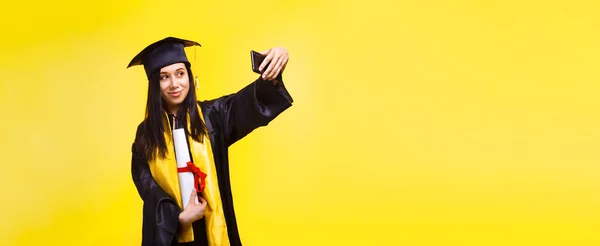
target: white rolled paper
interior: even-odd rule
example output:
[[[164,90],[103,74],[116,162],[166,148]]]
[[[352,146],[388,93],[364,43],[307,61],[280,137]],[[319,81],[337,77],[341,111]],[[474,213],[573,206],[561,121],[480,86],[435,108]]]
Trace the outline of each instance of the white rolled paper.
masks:
[[[183,128],[173,130],[173,136],[175,148],[177,166],[178,168],[187,167],[187,163],[190,159],[186,138],[185,132]],[[178,173],[180,189],[181,193],[182,201],[184,209],[186,208],[189,202],[191,194],[194,188],[194,176],[192,172],[182,172]],[[196,202],[198,201],[196,198]]]

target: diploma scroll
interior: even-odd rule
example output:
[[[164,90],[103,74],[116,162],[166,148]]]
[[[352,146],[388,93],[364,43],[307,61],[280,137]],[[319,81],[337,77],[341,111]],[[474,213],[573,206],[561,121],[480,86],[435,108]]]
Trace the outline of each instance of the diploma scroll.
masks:
[[[187,163],[191,161],[189,154],[184,128],[174,129],[173,134],[177,166],[178,168],[182,168],[187,167]],[[189,202],[191,195],[192,191],[195,187],[194,182],[197,182],[194,177],[194,174],[191,172],[179,172],[178,175],[183,207],[185,209]],[[195,202],[198,202],[197,198]]]

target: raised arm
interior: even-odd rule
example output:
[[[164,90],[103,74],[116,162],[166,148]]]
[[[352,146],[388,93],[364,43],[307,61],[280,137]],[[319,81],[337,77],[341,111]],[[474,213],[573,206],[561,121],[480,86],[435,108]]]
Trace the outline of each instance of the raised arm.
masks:
[[[224,133],[227,146],[231,145],[257,128],[263,126],[265,126],[280,114],[292,105],[293,100],[286,89],[280,75],[276,83],[259,78],[236,93],[217,99],[213,105],[219,113],[224,124]]]
[[[266,56],[259,68],[262,73],[260,77],[253,82],[236,93],[222,97],[214,101],[213,108],[218,112],[223,123],[225,140],[228,147],[251,132],[258,127],[265,126],[280,114],[292,105],[293,100],[285,87],[282,74],[288,62],[288,53],[285,48],[279,47],[270,49],[261,53]]]

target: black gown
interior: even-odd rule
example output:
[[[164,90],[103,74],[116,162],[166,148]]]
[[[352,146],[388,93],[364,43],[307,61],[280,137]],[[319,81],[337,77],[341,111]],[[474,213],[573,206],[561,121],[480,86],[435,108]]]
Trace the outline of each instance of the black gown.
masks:
[[[236,93],[211,100],[198,102],[202,111],[211,143],[225,218],[229,240],[232,246],[242,245],[237,226],[230,183],[229,170],[228,147],[254,130],[267,124],[292,105],[293,100],[284,85],[280,74],[278,83],[274,86],[272,81],[265,81],[261,77]],[[150,171],[149,166],[142,152],[136,148],[144,121],[138,127],[135,140],[132,146],[132,179],[143,202],[142,245],[178,245],[177,238],[179,227],[178,215],[182,212],[175,200],[159,187],[155,181]],[[183,245],[207,245],[204,218],[193,223],[195,241]]]

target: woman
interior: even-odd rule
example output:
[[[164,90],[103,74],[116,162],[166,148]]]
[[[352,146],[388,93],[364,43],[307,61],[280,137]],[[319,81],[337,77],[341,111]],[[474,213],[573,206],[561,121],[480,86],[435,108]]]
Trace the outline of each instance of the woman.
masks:
[[[197,101],[194,81],[189,62],[184,51],[184,47],[199,45],[197,42],[169,37],[149,45],[132,60],[128,66],[143,65],[149,82],[145,119],[139,124],[132,148],[132,175],[133,181],[143,202],[143,216],[142,245],[241,245],[234,210],[229,177],[228,147],[257,128],[266,125],[290,106],[293,101],[283,84],[281,75],[288,61],[287,49],[281,48],[274,48],[262,53],[267,56],[260,67],[260,71],[264,71],[260,77],[236,93],[206,101]],[[188,172],[193,177],[194,187],[191,193],[181,193],[185,186],[180,187],[178,175]],[[174,152],[174,136],[177,131],[185,134],[187,151]],[[189,154],[189,159],[183,168],[177,166],[183,159],[182,154]],[[185,198],[190,200],[184,204]]]

